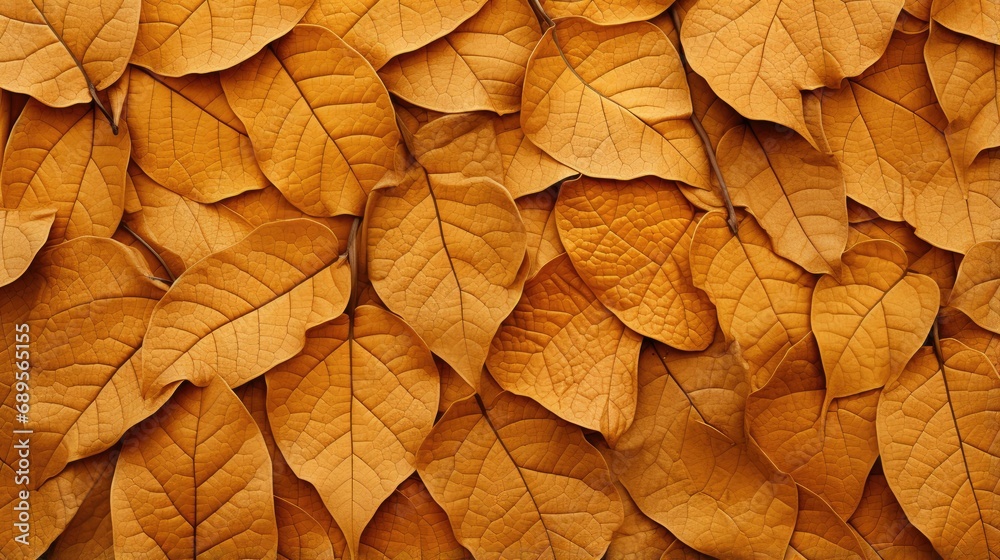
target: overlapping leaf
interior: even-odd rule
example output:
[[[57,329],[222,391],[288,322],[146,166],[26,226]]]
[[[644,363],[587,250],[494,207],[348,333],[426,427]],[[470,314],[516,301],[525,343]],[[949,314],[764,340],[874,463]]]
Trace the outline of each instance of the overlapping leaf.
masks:
[[[969,0],[938,0],[931,6],[930,17],[957,32],[979,38],[984,41],[1000,44],[1000,8],[992,3]]]
[[[927,538],[909,522],[881,471],[881,467],[876,463],[876,469],[869,475],[862,498],[856,510],[849,520],[849,523],[878,556],[886,560],[929,560],[939,558]]]
[[[525,227],[527,238],[527,254],[531,266],[528,275],[529,279],[534,277],[542,267],[566,251],[561,242],[556,222],[556,215],[554,211],[559,191],[553,188],[535,194],[523,196],[515,201],[520,215]]]
[[[866,550],[857,535],[841,517],[837,515],[823,499],[806,489],[799,487],[798,515],[795,528],[785,555],[785,560],[819,558],[849,558],[861,560],[866,557]]]
[[[55,217],[55,210],[42,208],[22,211],[0,209],[0,264],[0,288],[18,279],[27,269],[36,254],[46,242]]]
[[[974,245],[968,252],[962,262],[949,305],[958,308],[971,318],[979,325],[993,332],[1000,333],[1000,297],[997,292],[1000,288],[1000,241],[991,241]]]
[[[381,506],[362,536],[358,559],[363,560],[406,558],[421,559],[464,560],[473,557],[457,542],[446,514],[434,500],[420,480],[411,477],[401,483],[399,487]]]

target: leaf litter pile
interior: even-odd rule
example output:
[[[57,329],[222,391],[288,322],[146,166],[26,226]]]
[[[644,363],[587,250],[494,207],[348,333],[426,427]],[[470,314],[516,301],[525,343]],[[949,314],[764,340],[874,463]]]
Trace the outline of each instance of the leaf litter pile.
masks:
[[[604,558],[840,559],[1000,558],[1000,6],[975,0],[361,0],[189,0],[6,0],[0,4],[0,333],[0,456],[0,557],[63,559]]]

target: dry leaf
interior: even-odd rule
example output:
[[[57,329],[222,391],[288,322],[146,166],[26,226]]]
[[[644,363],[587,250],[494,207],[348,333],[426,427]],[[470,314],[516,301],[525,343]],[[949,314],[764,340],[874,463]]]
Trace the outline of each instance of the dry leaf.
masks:
[[[779,558],[784,552],[792,533],[796,515],[796,488],[792,480],[760,460],[751,440],[747,445],[734,441],[711,424],[711,417],[701,413],[699,404],[694,403],[653,347],[647,347],[640,358],[639,377],[639,399],[635,421],[614,448],[611,465],[642,511],[699,552],[727,558]]]
[[[990,241],[977,244],[970,248],[961,264],[949,304],[962,311],[982,327],[996,333],[1000,333],[1000,296],[997,291],[1000,287],[1000,241]]]
[[[142,260],[146,262],[148,268],[151,272],[155,280],[157,278],[169,283],[170,274],[155,254],[140,241],[136,235],[120,225],[111,238],[134,251],[133,252],[138,254]]]
[[[365,221],[367,227],[368,275],[373,286],[390,311],[398,313],[433,350],[475,388],[493,335],[518,301],[529,266],[526,256],[527,237],[513,200],[504,188],[490,179],[469,180],[464,182],[439,182],[413,163],[398,186],[378,190],[372,195]]]
[[[362,536],[358,560],[409,558],[415,560],[458,560],[471,559],[472,555],[457,542],[446,514],[433,499],[419,478],[411,477],[401,483],[398,489],[383,503]]]
[[[800,485],[798,505],[799,509],[794,532],[784,557],[784,560],[820,558],[848,558],[862,560],[867,557],[866,550],[853,529],[822,499]]]
[[[612,534],[622,521],[622,505],[603,458],[585,439],[579,428],[556,418],[531,400],[504,392],[496,396],[488,409],[478,395],[454,404],[435,426],[418,453],[417,469],[431,494],[447,513],[458,540],[478,558],[600,558],[607,548]]]
[[[850,525],[856,529],[859,536],[884,560],[934,560],[939,558],[927,538],[911,524],[900,507],[888,484],[879,464],[875,468],[868,478],[862,498],[856,511],[849,521]]]
[[[90,105],[80,105],[64,109],[51,109],[32,99],[27,105],[13,128],[4,156],[3,170],[0,181],[5,207],[25,210],[39,208],[56,208],[56,218],[49,236],[51,244],[83,235],[111,236],[117,227],[124,208],[124,185],[130,149],[129,136],[124,130],[115,135],[107,121]]]
[[[843,267],[838,273],[825,275],[817,282],[813,297],[811,317],[826,376],[826,401],[882,387],[890,377],[899,372],[922,344],[931,328],[939,308],[940,296],[936,283],[927,276],[907,272],[907,255],[893,241],[873,240],[857,244],[844,254]]]
[[[575,268],[600,301],[632,330],[682,350],[701,350],[710,344],[716,328],[715,310],[705,293],[695,287],[691,280],[689,253],[695,213],[674,184],[655,178],[646,178],[625,182],[582,178],[562,185],[556,209],[560,237]]]
[[[559,188],[554,187],[538,193],[524,196],[515,201],[520,215],[525,226],[527,238],[527,253],[530,264],[528,279],[533,278],[543,266],[565,252],[556,223],[556,215],[554,211],[559,191]]]
[[[557,18],[579,16],[598,24],[607,25],[626,23],[650,19],[664,11],[672,5],[673,0],[636,0],[632,2],[624,2],[620,0],[542,0],[541,6],[550,17]]]
[[[995,3],[970,0],[936,0],[931,7],[929,15],[938,22],[957,32],[979,38],[984,41],[1000,44],[1000,8]]]
[[[529,59],[522,100],[521,125],[528,139],[562,163],[593,177],[627,179],[650,175],[681,181],[695,187],[710,188],[707,158],[702,143],[689,119],[693,108],[680,57],[666,35],[655,26],[642,22],[602,28],[581,18],[566,18],[546,31]]]
[[[209,203],[247,191],[265,188],[267,182],[256,161],[247,131],[228,104],[217,74],[192,75],[181,78],[165,78],[137,68],[130,73],[128,96],[129,114],[126,119],[133,146],[132,159],[155,181],[181,195],[202,203]]]
[[[986,356],[953,340],[941,340],[941,365],[931,348],[922,348],[899,375],[886,385],[879,403],[878,436],[885,476],[906,515],[945,558],[994,558],[1000,556],[1000,512],[997,489],[1000,484],[1000,450],[998,432],[1000,421],[1000,377]]]
[[[136,39],[137,25],[140,18],[140,0],[61,0],[39,3],[32,0],[9,0],[0,7],[0,52],[4,53],[0,62],[0,88],[28,94],[49,106],[63,107],[96,99],[97,91],[109,87],[125,70]]]
[[[239,0],[187,0],[182,4],[168,4],[155,0],[143,0],[136,43],[131,62],[165,76],[178,76],[195,73],[205,73],[229,68],[251,57],[272,41],[285,34],[303,17],[313,0],[256,0],[250,5]]]
[[[953,338],[972,349],[984,353],[999,370],[1000,368],[1000,335],[991,332],[976,325],[974,321],[960,311],[952,307],[942,307],[939,313],[938,322],[941,338]]]
[[[373,306],[359,306],[352,318],[346,314],[308,333],[303,353],[268,372],[268,416],[279,448],[299,477],[315,485],[345,535],[352,553],[356,555],[362,532],[381,504],[412,471],[417,449],[430,430],[437,410],[438,388],[437,370],[431,355],[414,331],[396,316]]]
[[[337,237],[325,226],[307,219],[296,219],[269,223],[257,228],[241,241],[199,261],[178,278],[155,308],[144,344],[142,378],[143,393],[148,398],[183,379],[204,387],[217,375],[234,387],[247,382],[302,350],[306,330],[339,315],[346,306],[350,287],[350,272],[346,259],[339,257]]]
[[[114,560],[113,534],[110,497],[112,480],[120,449],[114,448],[101,455],[87,461],[98,467],[97,474],[91,487],[84,495],[76,513],[56,540],[45,553],[45,557],[54,560]],[[76,469],[75,463],[69,469]]]
[[[292,503],[277,497],[275,497],[275,512],[278,537],[277,559],[282,560],[335,560],[334,552],[329,539],[321,525],[305,511]]]
[[[799,136],[790,130],[763,123],[753,123],[732,128],[720,141],[718,147],[719,165],[727,182],[733,203],[748,208],[771,238],[775,252],[814,273],[831,272],[839,267],[847,239],[847,217],[844,179],[835,159],[816,150]]]
[[[217,557],[275,559],[278,539],[272,495],[271,465],[263,437],[244,406],[222,379],[216,376],[204,388],[184,383],[144,430],[133,431],[124,439],[111,490],[112,515],[116,556],[133,557],[158,549],[168,558],[196,558],[210,554]]]
[[[555,259],[539,271],[538,275],[525,285],[522,298],[493,339],[486,365],[500,386],[514,393],[530,397],[557,415],[582,427],[600,431],[610,443],[616,441],[631,423],[635,409],[637,366],[642,337],[628,328],[599,303],[575,270],[568,257],[564,255]]]
[[[0,208],[0,264],[0,288],[18,279],[27,269],[38,252],[46,242],[56,214],[55,209],[8,210]]]
[[[808,2],[801,0],[740,0],[723,5],[709,0],[699,0],[685,16],[681,31],[681,39],[686,56],[693,69],[705,78],[719,96],[747,118],[776,122],[793,129],[808,139],[812,138],[805,123],[801,92],[825,86],[838,87],[843,78],[858,75],[878,59],[888,43],[895,20],[902,7],[902,0],[864,0],[849,4],[827,0]]]
[[[275,221],[298,218],[309,218],[327,226],[336,234],[340,243],[340,253],[346,253],[349,234],[356,217],[347,215],[323,218],[309,216],[288,202],[277,188],[270,186],[262,190],[256,191],[249,191],[235,197],[221,201],[221,204],[239,214],[254,227]]]
[[[533,48],[541,36],[541,30],[532,9],[525,0],[489,0],[478,13],[445,36],[416,51],[393,58],[379,69],[379,74],[389,91],[406,100],[426,108],[451,113],[481,110],[492,111],[502,115],[519,111],[525,66]]]
[[[841,518],[846,519],[853,513],[861,497],[868,474],[878,455],[875,420],[879,391],[873,391],[833,400],[830,407],[826,409],[826,390],[819,350],[811,333],[790,348],[767,384],[747,398],[747,430],[771,461],[781,470],[791,475],[799,486],[817,495]]]
[[[706,292],[717,307],[720,327],[725,335],[739,344],[750,367],[751,386],[755,389],[764,384],[789,348],[810,330],[809,316],[815,279],[796,265],[776,255],[766,234],[751,216],[744,216],[740,221],[738,238],[729,231],[724,214],[710,212],[701,219],[692,238],[691,267],[694,284]]]
[[[312,215],[362,214],[367,196],[394,167],[394,153],[399,137],[389,96],[374,70],[339,37],[317,26],[300,26],[262,51],[259,55],[222,74],[222,85],[232,109],[245,125],[262,171],[296,207]]]
[[[343,39],[355,50],[367,59],[377,70],[394,56],[415,50],[447,34],[479,11],[488,0],[316,0],[304,18],[303,23],[322,25]]]

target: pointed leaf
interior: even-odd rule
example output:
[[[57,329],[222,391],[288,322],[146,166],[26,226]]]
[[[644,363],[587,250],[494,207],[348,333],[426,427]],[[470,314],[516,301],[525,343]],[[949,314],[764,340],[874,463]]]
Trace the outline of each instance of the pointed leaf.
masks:
[[[859,538],[850,526],[832,510],[830,506],[820,498],[805,488],[799,487],[799,509],[795,527],[784,559],[838,558],[864,560],[866,553]]]
[[[176,280],[154,310],[144,344],[142,368],[143,394],[148,397],[185,378],[203,387],[218,374],[233,387],[245,383],[299,352],[303,348],[306,330],[339,315],[346,305],[350,288],[350,271],[345,258],[338,258],[338,241],[331,230],[306,218],[269,223],[257,228],[241,241],[199,261]]]
[[[892,492],[880,467],[876,465],[876,471],[869,475],[861,501],[848,523],[857,530],[860,537],[865,540],[883,560],[934,560],[940,558],[935,552],[926,537],[910,523]]]
[[[938,0],[933,3],[930,13],[931,18],[957,32],[975,37],[996,44],[1000,44],[1000,7],[993,3],[970,0]]]
[[[119,449],[113,449],[91,460],[99,469],[90,489],[84,494],[76,513],[60,535],[47,551],[45,557],[54,560],[114,560],[113,534],[110,497],[112,480],[119,453]],[[77,463],[73,463],[70,469],[76,468]]]
[[[967,253],[961,264],[949,304],[962,311],[982,327],[996,333],[1000,333],[1000,259],[1000,241],[989,241],[974,245]]]
[[[367,195],[394,166],[394,152],[399,138],[388,93],[369,64],[337,36],[317,26],[301,26],[269,46],[252,59],[222,74],[222,85],[233,110],[245,125],[262,171],[296,207],[311,215],[362,214]]]
[[[952,307],[941,307],[938,320],[941,338],[953,338],[972,349],[984,353],[999,370],[1000,368],[1000,334],[994,333],[980,327],[970,318],[960,311]]]
[[[527,239],[527,252],[531,267],[527,278],[533,278],[546,264],[566,252],[560,239],[556,221],[555,207],[559,189],[551,188],[544,191],[522,197],[516,200],[518,210],[526,229]]]
[[[275,510],[278,538],[277,559],[282,560],[335,560],[334,552],[328,536],[319,523],[303,510],[292,503],[276,497],[275,502]]]
[[[270,186],[258,191],[248,191],[238,196],[221,201],[222,205],[238,213],[255,228],[273,221],[300,218],[309,218],[330,228],[337,236],[340,243],[340,253],[346,253],[348,239],[355,217],[347,215],[323,218],[309,216],[291,204],[276,187]]]
[[[593,177],[628,179],[650,174],[684,182],[695,187],[710,188],[707,157],[690,119],[692,105],[683,67],[677,51],[660,29],[644,22],[602,28],[581,18],[567,18],[546,31],[529,59],[522,101],[521,125],[528,139],[562,163]]]
[[[0,262],[4,263],[0,271],[0,288],[18,279],[27,269],[38,252],[46,242],[56,214],[55,209],[13,210],[0,209]]]
[[[574,269],[568,257],[564,254],[543,267],[537,276],[525,285],[524,294],[493,340],[486,365],[500,386],[517,394],[528,396],[559,416],[582,427],[599,431],[611,442],[616,441],[631,423],[635,408],[637,366],[642,337],[630,330],[598,302]]]

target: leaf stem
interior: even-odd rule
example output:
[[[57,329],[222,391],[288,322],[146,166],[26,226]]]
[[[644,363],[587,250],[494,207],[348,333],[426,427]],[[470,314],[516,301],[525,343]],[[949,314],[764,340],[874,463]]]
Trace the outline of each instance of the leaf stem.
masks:
[[[727,213],[727,224],[733,235],[738,236],[738,222],[734,206],[729,193],[728,188],[718,163],[715,151],[712,147],[710,139],[693,109],[690,118],[701,140],[711,168],[718,182]],[[679,37],[681,26],[679,16],[673,7],[669,11]],[[687,65],[682,46],[678,46],[678,51],[683,64]]]
[[[98,110],[104,115],[111,127],[113,134],[117,136],[119,133],[119,127],[116,123],[112,115],[103,104],[98,97],[98,93],[94,85],[93,85],[88,78],[87,83],[93,101]]]
[[[939,317],[936,317],[932,327],[931,334],[932,335],[933,349],[939,365],[943,372],[945,362],[941,348],[940,342],[939,325]]]
[[[154,249],[140,236],[136,233],[123,221],[120,226],[131,235],[153,254],[167,273],[169,277],[169,282],[163,282],[171,286],[176,279],[176,278],[158,252]]]
[[[553,19],[546,13],[541,5],[540,0],[530,0],[531,7],[542,28],[543,33],[549,29],[555,26]]]
[[[359,285],[358,256],[357,244],[358,240],[358,235],[363,218],[359,217],[355,217],[349,235],[347,243],[347,257],[351,273],[351,290],[346,311],[350,318],[353,326],[353,319],[357,304]]]

